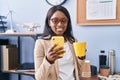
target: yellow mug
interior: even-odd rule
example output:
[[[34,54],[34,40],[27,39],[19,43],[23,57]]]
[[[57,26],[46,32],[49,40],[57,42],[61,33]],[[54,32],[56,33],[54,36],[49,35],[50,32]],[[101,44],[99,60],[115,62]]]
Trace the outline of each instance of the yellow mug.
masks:
[[[73,44],[76,56],[80,56],[79,57],[87,55],[86,54],[86,42],[74,42]]]

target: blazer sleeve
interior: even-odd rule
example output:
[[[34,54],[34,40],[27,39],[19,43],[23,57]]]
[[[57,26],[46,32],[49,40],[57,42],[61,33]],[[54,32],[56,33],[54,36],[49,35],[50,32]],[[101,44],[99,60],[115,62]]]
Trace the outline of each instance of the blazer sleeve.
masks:
[[[45,53],[44,44],[42,39],[38,39],[37,41],[36,39],[34,50],[34,55],[35,69],[35,76],[36,80],[46,80],[47,76],[48,78],[50,68],[52,64],[51,64],[47,61],[45,57]]]
[[[78,74],[81,75],[84,62],[85,62],[85,59],[82,60],[77,57],[78,65]],[[75,42],[78,42],[77,38],[76,40],[75,38]]]

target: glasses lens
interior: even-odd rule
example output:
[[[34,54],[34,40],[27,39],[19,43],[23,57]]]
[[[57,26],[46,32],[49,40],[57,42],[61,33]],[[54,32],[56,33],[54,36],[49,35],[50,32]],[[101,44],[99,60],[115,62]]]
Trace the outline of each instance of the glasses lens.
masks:
[[[58,24],[60,22],[63,24],[67,23],[67,19],[65,18],[60,19],[56,18],[51,18],[53,19],[49,19],[55,24]]]
[[[63,23],[63,24],[67,22],[67,19],[63,18],[62,20],[61,18],[61,23]]]
[[[54,24],[58,24],[59,20],[58,18],[52,18],[51,20]]]

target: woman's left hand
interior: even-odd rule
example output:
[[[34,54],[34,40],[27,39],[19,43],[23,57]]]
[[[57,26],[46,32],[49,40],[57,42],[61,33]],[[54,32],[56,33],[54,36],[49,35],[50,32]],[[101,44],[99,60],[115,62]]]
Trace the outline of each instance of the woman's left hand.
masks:
[[[81,56],[77,57],[82,60],[84,60],[86,58],[86,54],[85,56],[84,56],[79,57]]]

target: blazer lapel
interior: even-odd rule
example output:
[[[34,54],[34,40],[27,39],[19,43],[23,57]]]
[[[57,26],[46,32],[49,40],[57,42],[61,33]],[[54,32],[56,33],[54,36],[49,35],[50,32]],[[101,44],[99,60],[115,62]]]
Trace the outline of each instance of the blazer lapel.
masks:
[[[74,49],[73,44],[72,45],[69,41],[69,46],[71,51],[73,55],[73,57],[75,68],[75,77],[76,79],[74,80],[79,80],[79,76],[78,73],[79,75],[78,70],[78,61],[76,56],[75,53]]]
[[[57,76],[57,80],[59,77],[59,69],[58,71],[59,67],[58,64],[58,60],[55,61],[55,67],[54,65],[55,69],[55,71]]]

